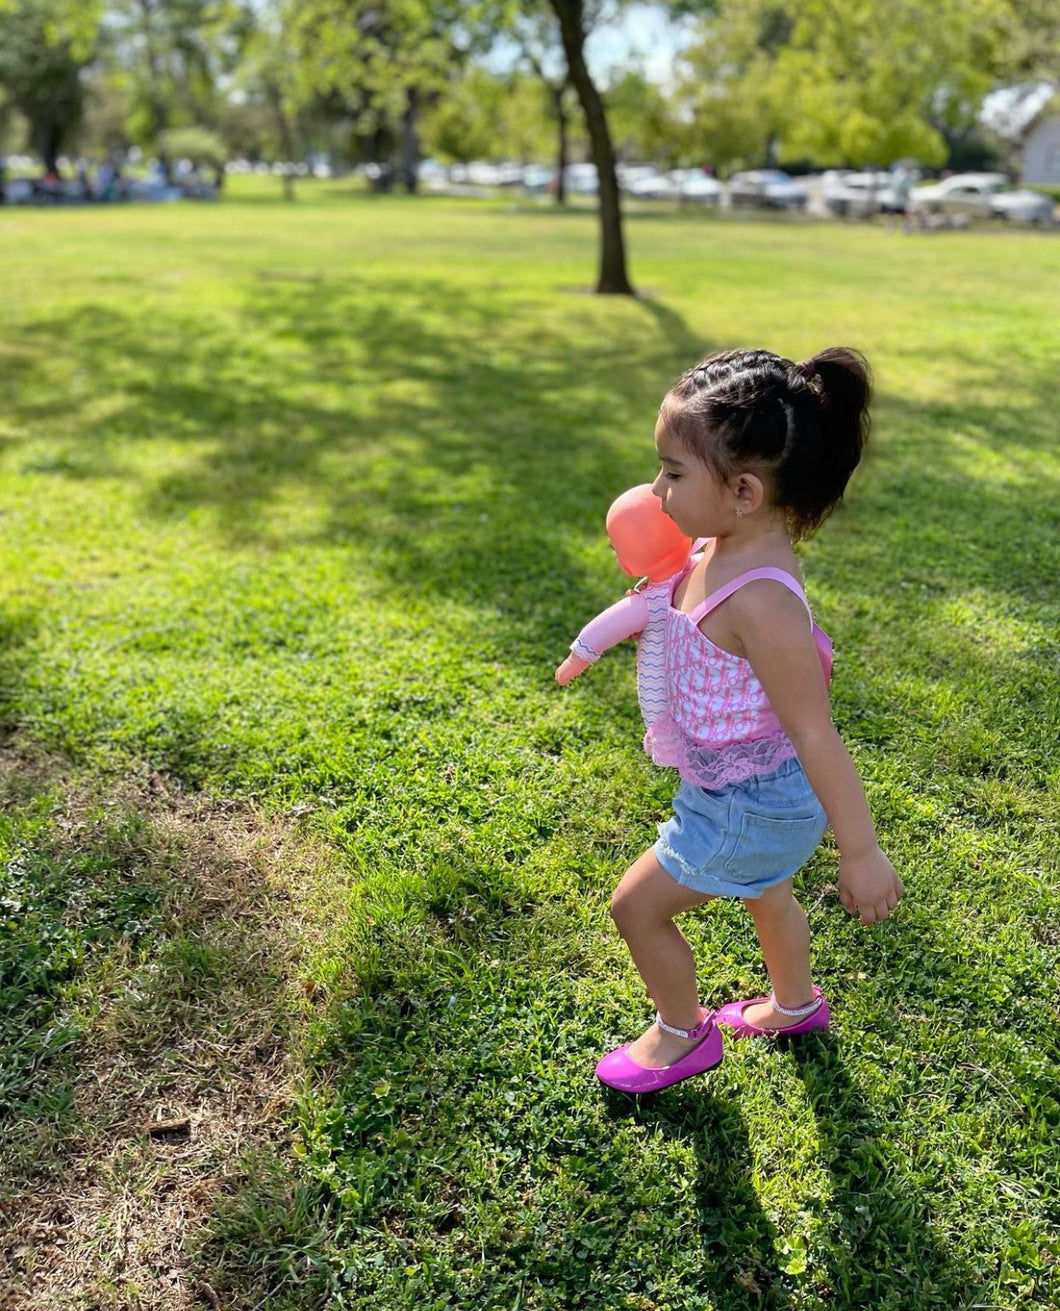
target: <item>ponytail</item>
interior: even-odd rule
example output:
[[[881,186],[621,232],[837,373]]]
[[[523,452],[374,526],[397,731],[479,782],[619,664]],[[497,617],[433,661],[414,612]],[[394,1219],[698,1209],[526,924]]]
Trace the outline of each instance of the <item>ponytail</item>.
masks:
[[[818,527],[842,497],[850,477],[860,461],[869,435],[871,420],[869,408],[872,397],[872,377],[868,362],[860,352],[846,347],[833,347],[825,350],[796,366],[798,372],[818,395],[820,433],[819,492],[813,499],[817,507],[810,529]]]

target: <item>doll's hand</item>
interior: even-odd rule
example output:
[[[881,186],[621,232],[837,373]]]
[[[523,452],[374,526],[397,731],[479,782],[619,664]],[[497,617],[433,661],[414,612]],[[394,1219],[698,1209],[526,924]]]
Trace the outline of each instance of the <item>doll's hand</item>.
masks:
[[[555,675],[556,681],[562,686],[566,686],[590,666],[590,662],[572,653],[565,660],[557,669]]]
[[[866,925],[883,920],[891,913],[904,892],[903,882],[879,846],[864,856],[841,858],[839,866],[839,897],[846,910],[852,914],[860,913],[862,923]]]

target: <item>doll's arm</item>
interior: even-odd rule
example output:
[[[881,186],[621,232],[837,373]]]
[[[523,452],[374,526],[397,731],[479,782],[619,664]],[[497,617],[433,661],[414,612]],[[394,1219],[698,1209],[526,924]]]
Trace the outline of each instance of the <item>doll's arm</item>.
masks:
[[[618,643],[642,631],[648,623],[649,613],[647,598],[639,591],[627,595],[587,624],[572,644],[571,654],[556,671],[556,681],[565,686],[592,664],[606,651]]]

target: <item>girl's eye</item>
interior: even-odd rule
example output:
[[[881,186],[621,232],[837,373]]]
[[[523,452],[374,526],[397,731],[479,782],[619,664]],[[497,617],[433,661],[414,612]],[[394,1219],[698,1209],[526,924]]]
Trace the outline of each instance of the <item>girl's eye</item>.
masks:
[[[664,471],[664,477],[671,481],[676,481],[680,479],[680,475],[668,471]]]

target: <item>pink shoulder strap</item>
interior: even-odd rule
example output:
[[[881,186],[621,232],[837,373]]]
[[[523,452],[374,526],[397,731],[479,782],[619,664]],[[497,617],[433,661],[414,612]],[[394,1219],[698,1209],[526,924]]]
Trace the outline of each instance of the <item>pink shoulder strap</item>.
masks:
[[[812,623],[812,613],[802,588],[794,577],[785,571],[771,567],[762,567],[745,572],[712,593],[693,610],[689,614],[690,621],[697,626],[705,616],[744,585],[749,582],[761,579],[769,579],[779,582],[800,599],[805,606]]]

